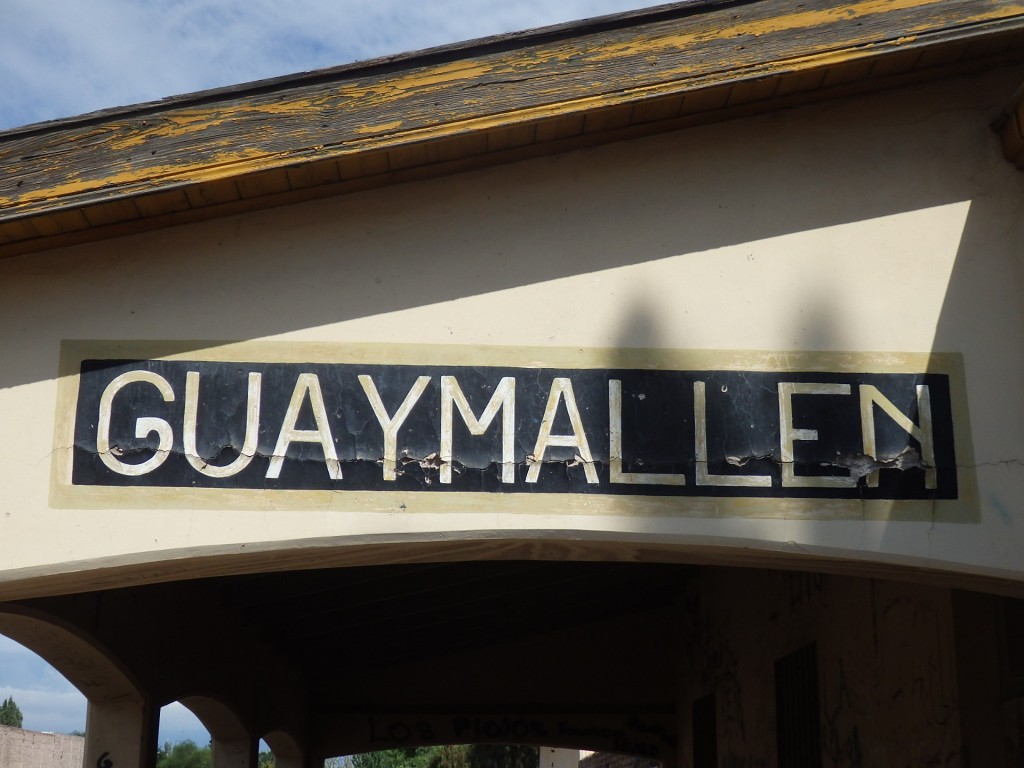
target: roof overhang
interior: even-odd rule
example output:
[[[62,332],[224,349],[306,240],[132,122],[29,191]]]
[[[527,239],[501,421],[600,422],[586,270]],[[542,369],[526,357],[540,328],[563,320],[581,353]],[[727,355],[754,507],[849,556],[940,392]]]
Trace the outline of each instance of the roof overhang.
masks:
[[[1024,61],[1024,3],[1001,0],[825,0],[798,4],[768,0],[707,0],[662,6],[641,11],[110,110],[0,133],[0,256],[8,256],[415,179],[844,95]],[[1024,108],[1018,102],[1001,126],[1009,158],[1024,162]]]

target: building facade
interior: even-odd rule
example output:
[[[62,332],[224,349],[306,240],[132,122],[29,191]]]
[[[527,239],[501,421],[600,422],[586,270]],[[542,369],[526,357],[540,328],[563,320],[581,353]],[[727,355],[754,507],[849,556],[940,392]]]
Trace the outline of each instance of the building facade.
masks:
[[[1024,681],[1024,470],[1024,326],[1021,315],[1024,10],[1010,2],[820,2],[807,7],[764,1],[685,4],[18,129],[0,135],[0,298],[4,362],[0,369],[0,629],[53,662],[90,700],[84,764],[152,765],[158,707],[181,700],[211,729],[217,765],[251,765],[262,737],[283,765],[312,765],[328,755],[425,743],[513,742],[617,752],[674,766],[1019,765]]]

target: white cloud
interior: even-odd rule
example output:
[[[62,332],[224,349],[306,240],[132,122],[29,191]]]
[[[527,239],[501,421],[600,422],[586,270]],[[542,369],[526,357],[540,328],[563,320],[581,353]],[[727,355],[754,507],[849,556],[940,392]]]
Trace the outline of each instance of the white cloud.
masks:
[[[337,65],[368,58],[641,7],[645,0],[439,0],[412,4],[406,0],[219,0],[166,0],[157,3],[128,0],[3,0],[3,22],[0,27],[0,129],[198,90]]]
[[[86,701],[83,695],[72,687],[68,691],[58,692],[46,690],[15,688],[0,686],[0,699],[11,696],[23,714],[23,728],[36,731],[49,731],[57,733],[69,733],[73,731],[84,731],[86,716]]]
[[[12,696],[23,715],[23,727],[30,730],[65,733],[85,729],[86,699],[79,691],[48,663],[36,654],[5,636],[0,636],[0,700]]]
[[[66,733],[85,730],[87,700],[74,686],[46,661],[32,651],[7,637],[0,634],[0,700],[12,697],[23,714],[23,727],[28,730]],[[209,733],[195,715],[180,703],[174,702],[162,708],[160,716],[159,743],[191,740],[203,747],[209,742]]]

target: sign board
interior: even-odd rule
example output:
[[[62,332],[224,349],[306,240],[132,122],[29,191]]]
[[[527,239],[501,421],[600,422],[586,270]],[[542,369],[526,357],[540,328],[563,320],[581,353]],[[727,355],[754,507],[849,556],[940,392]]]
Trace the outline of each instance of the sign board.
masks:
[[[309,349],[286,346],[269,355],[242,345],[225,354],[124,355],[117,345],[85,344],[64,360],[75,392],[62,402],[71,452],[70,465],[59,481],[67,496],[85,488],[202,489],[210,491],[399,492],[404,494],[579,495],[763,501],[793,499],[862,502],[960,502],[965,496],[958,463],[963,463],[962,382],[955,359],[916,361],[858,355],[774,356],[774,368],[764,354],[658,352],[552,352],[550,361],[496,363],[502,350],[451,350],[452,363],[439,362],[445,348],[426,353],[395,347],[350,349]],[[618,365],[595,365],[602,358]]]

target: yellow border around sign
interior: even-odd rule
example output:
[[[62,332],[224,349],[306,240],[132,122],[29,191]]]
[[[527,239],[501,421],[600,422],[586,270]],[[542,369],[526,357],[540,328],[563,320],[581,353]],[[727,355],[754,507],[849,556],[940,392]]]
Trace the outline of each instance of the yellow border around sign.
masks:
[[[61,346],[50,504],[54,508],[102,509],[307,510],[346,512],[534,514],[549,515],[598,515],[713,518],[728,517],[809,520],[892,520],[978,524],[980,515],[962,356],[958,353],[789,352],[587,348],[330,343],[274,341],[105,341],[67,340]],[[71,467],[80,365],[84,359],[157,359],[223,362],[354,363],[586,369],[625,368],[656,370],[726,370],[858,373],[937,373],[949,376],[960,499],[952,500],[878,500],[633,496],[594,494],[500,493],[421,493],[404,491],[286,490],[72,486]]]

